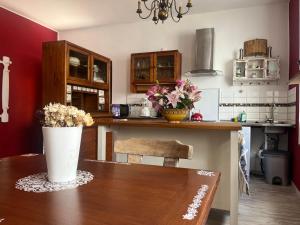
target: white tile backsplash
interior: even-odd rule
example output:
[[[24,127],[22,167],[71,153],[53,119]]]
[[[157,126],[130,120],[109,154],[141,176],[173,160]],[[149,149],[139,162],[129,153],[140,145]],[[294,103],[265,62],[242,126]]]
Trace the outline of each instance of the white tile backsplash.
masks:
[[[275,113],[274,115],[274,119],[278,121],[287,121],[288,118],[287,113]]]
[[[223,97],[225,98],[222,97],[220,101],[220,103],[225,103],[226,104],[230,103],[234,103],[234,98],[232,97]]]
[[[295,95],[296,95],[296,87],[293,88],[288,90],[288,96]]]
[[[260,107],[259,111],[260,109],[260,113],[267,113],[271,112],[271,107]]]
[[[247,97],[247,103],[259,103],[260,102],[260,98],[258,97]]]
[[[272,98],[273,96],[273,89],[270,89],[270,87],[266,87],[268,88],[260,89],[260,97],[265,97],[263,98],[270,97]]]
[[[288,92],[285,90],[275,90],[274,93],[274,97],[288,97]]]
[[[246,87],[234,87],[234,98],[246,98],[247,96],[247,91]]]
[[[242,104],[247,103],[247,98],[245,97],[235,97],[234,99],[234,103],[238,103]]]
[[[240,86],[236,86],[229,90],[221,91],[221,95],[220,102],[227,104],[233,103],[238,104],[270,104],[274,103],[279,104],[285,104],[289,102],[296,102],[296,89],[288,90],[288,85],[282,86],[245,86],[247,87]],[[270,117],[271,107],[255,106],[236,106],[232,107],[226,106],[228,107],[220,107],[220,120],[225,118],[230,119],[235,116],[238,116],[241,112],[245,111],[247,114],[247,119],[254,121],[263,121]],[[276,116],[276,120],[284,121],[289,119],[288,112],[293,113],[291,107],[287,107],[277,106],[274,110]],[[227,117],[232,116],[229,118]]]
[[[288,91],[288,103],[292,103],[296,102],[296,87],[293,88],[289,90]]]
[[[220,107],[219,112],[222,113],[232,113],[233,115],[234,107]]]
[[[246,88],[247,94],[247,98],[251,97],[249,98],[257,97],[257,99],[260,95],[260,89],[256,87],[250,87],[250,86]]]
[[[260,102],[258,103],[270,104],[268,103],[273,103],[273,98],[267,97],[260,97]]]
[[[275,103],[279,104],[292,103],[296,102],[296,88],[288,90],[288,87],[268,86],[263,86],[259,87],[255,86],[239,87],[236,86],[229,90],[220,90],[220,103],[226,104],[230,104],[234,103],[239,104],[255,104],[259,103],[268,104]],[[225,107],[220,107],[219,116],[221,120],[230,120],[244,111],[247,113],[247,120],[254,121],[263,121],[267,118],[270,118],[271,107],[265,107],[249,106],[245,107],[237,106],[227,106]],[[284,107],[279,106],[274,108],[274,114],[275,120],[284,121],[289,120],[287,121],[295,123],[296,115],[296,106]],[[146,96],[143,94],[132,94],[127,96],[127,104],[140,104],[142,99]],[[138,106],[132,111],[134,111],[132,116],[140,116],[140,107]],[[155,113],[152,112],[151,115]]]
[[[260,111],[260,107],[247,107],[247,113],[259,113]]]
[[[237,116],[241,113],[243,112],[247,112],[247,107],[244,107],[234,106],[234,115]]]
[[[270,113],[260,113],[259,115],[259,119],[260,121],[264,121],[269,118],[270,118],[271,114],[270,116]]]
[[[294,121],[295,123],[296,118],[296,114],[294,113],[289,113],[287,114],[288,116],[288,120],[290,121]]]
[[[288,103],[292,103],[296,102],[296,94],[292,94],[294,95],[289,95],[288,98]]]
[[[220,94],[221,98],[233,98],[234,96],[234,94],[232,90],[224,91],[221,90],[221,96]]]
[[[283,113],[287,114],[288,108],[289,107],[275,107],[274,112],[277,113]]]
[[[290,123],[295,124],[296,124],[296,107],[294,104],[293,106],[289,106],[287,109],[287,118]]]
[[[288,108],[288,113],[296,113],[296,106],[291,106],[289,107]]]
[[[258,113],[247,113],[247,120],[252,121],[258,121],[260,117],[260,114]]]
[[[220,120],[230,120],[234,117],[233,113],[220,113]]]
[[[278,97],[274,98],[274,103],[287,103],[287,97],[279,97],[277,98]]]
[[[270,118],[271,116],[271,107],[241,106],[235,106],[233,107],[228,106],[224,107],[220,107],[220,119],[224,121],[226,117],[227,119],[225,120],[229,120],[240,115],[240,113],[245,112],[246,112],[247,116],[247,120],[252,121],[265,121],[265,120]],[[280,121],[287,121],[292,119],[290,118],[295,118],[295,106],[289,107],[284,107],[278,106],[274,108],[274,119]]]

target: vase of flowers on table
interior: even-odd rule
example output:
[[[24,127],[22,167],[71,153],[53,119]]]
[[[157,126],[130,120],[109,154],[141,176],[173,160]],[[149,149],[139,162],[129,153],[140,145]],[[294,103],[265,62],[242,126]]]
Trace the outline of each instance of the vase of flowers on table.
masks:
[[[174,88],[164,87],[158,83],[150,88],[147,92],[148,100],[152,102],[152,106],[164,116],[166,120],[172,123],[177,123],[186,118],[189,111],[194,107],[194,103],[201,99],[201,92],[196,85],[192,84],[190,80],[177,80]]]
[[[84,126],[91,126],[94,122],[90,114],[78,109],[73,106],[67,106],[57,103],[51,104],[46,105],[40,113],[43,134],[44,148],[46,159],[48,175],[48,179],[50,182],[63,183],[68,183],[76,180],[77,169],[79,154],[81,140],[82,128]]]

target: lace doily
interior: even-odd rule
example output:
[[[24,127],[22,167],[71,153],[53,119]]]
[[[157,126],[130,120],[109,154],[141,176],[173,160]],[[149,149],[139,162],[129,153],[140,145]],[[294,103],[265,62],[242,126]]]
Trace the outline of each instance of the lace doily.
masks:
[[[207,192],[208,188],[208,186],[206,185],[202,185],[198,190],[196,195],[195,195],[193,199],[193,203],[191,203],[188,207],[186,214],[183,215],[183,219],[188,220],[193,220],[196,216],[198,212],[197,209],[201,206],[202,202],[202,200],[205,196]]]
[[[93,180],[94,176],[89,172],[85,171],[77,170],[77,176],[75,181],[64,183],[49,182],[47,178],[47,174],[46,172],[35,174],[19,179],[16,183],[15,188],[21,190],[28,192],[38,192],[36,193],[45,192],[49,192],[58,191],[62,190],[75,188],[81,185],[82,185],[86,184],[92,180]]]
[[[215,176],[214,172],[213,172],[202,170],[198,171],[197,172],[198,175],[207,176]]]

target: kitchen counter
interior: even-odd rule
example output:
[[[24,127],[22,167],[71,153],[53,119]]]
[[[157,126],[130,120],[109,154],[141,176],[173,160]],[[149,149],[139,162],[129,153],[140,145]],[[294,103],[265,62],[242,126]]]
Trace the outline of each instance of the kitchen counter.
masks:
[[[110,118],[104,119],[100,118],[96,118],[95,123],[99,126],[111,126],[109,125],[118,126],[123,126],[142,127],[146,127],[169,128],[179,128],[198,129],[215,130],[219,130],[236,131],[241,130],[241,125],[240,123],[230,122],[209,122],[187,121],[183,121],[179,123],[170,123],[165,120],[161,119],[114,119]]]
[[[127,155],[121,154],[115,154],[113,144],[117,140],[124,140],[132,138],[142,138],[158,140],[177,140],[184,144],[193,145],[193,154],[192,159],[188,160],[184,159],[179,159],[179,167],[187,168],[211,170],[216,171],[221,171],[220,187],[217,191],[214,201],[213,207],[222,210],[226,210],[230,211],[230,225],[237,225],[239,189],[238,182],[238,169],[239,155],[238,132],[242,127],[240,123],[228,122],[207,122],[185,121],[178,123],[170,123],[165,120],[159,119],[123,119],[101,118],[95,118],[95,124],[98,125],[98,160],[111,160],[119,162],[127,162]],[[162,160],[158,157],[143,157],[143,163],[154,165],[162,165]]]

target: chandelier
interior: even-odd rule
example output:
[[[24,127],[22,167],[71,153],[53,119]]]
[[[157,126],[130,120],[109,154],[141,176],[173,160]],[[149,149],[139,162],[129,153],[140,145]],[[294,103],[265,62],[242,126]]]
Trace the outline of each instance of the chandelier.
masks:
[[[187,8],[185,12],[183,12],[182,7],[183,6],[177,6],[176,0],[152,0],[151,4],[146,4],[147,0],[142,0],[138,1],[138,7],[137,11],[136,11],[141,19],[147,19],[153,14],[152,20],[153,20],[156,25],[161,19],[162,23],[170,16],[175,22],[179,22],[183,15],[187,14],[192,6],[191,0],[188,0],[186,7]],[[144,16],[142,14],[143,12],[141,8],[141,2],[143,2],[145,8],[149,13],[148,15]],[[177,18],[174,17],[176,16]]]

